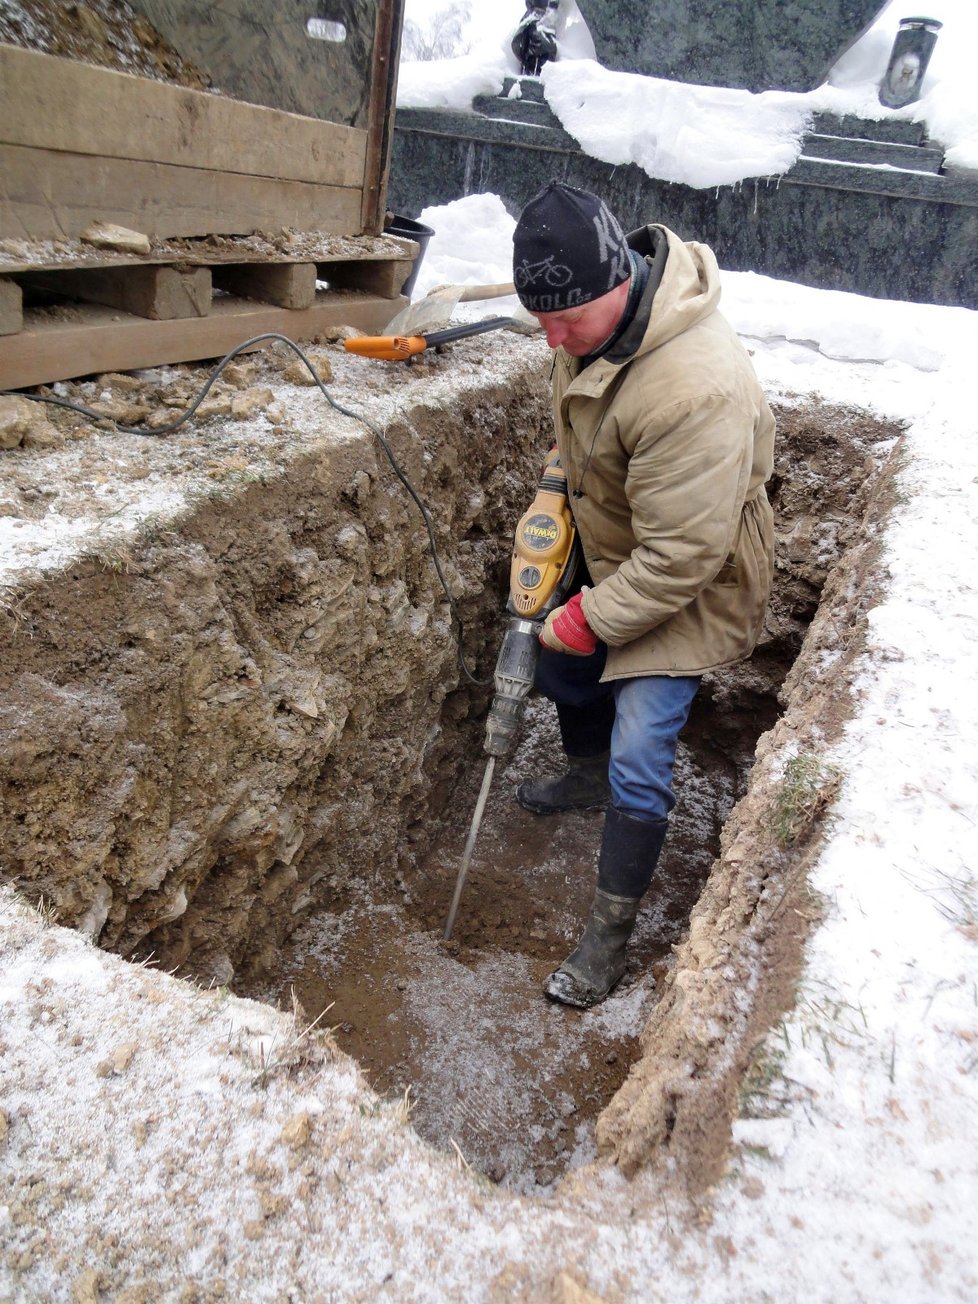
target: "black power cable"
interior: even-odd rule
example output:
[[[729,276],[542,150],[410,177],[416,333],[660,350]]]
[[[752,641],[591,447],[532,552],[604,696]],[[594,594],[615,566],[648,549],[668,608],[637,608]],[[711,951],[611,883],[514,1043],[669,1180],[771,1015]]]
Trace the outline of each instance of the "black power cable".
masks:
[[[459,665],[466,679],[474,686],[485,687],[492,683],[492,679],[477,679],[465,664],[463,649],[464,625],[443,571],[430,512],[410,481],[381,430],[363,415],[344,406],[331,396],[307,355],[293,340],[277,332],[266,332],[247,339],[228,352],[216,365],[194,401],[179,417],[169,424],[152,430],[136,426],[126,426],[113,422],[114,429],[121,433],[152,437],[170,434],[187,421],[199,407],[225,367],[238,354],[262,342],[274,340],[284,344],[296,353],[308,370],[319,390],[333,409],[365,426],[378,441],[395,475],[417,506],[426,528],[433,565],[453,618],[458,628],[457,645]],[[111,419],[82,405],[48,395],[31,394],[20,391],[0,390],[0,394],[9,395],[61,407],[79,414],[97,423],[103,423]]]

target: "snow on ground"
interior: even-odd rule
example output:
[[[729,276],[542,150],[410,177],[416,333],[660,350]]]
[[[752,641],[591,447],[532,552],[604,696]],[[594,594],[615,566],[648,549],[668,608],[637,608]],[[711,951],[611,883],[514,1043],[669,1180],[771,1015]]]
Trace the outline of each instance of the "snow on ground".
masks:
[[[416,303],[438,285],[490,285],[512,283],[512,236],[516,223],[496,194],[481,194],[443,205],[432,206],[423,210],[419,220],[435,232],[428,243],[417,277],[412,301]],[[471,316],[477,318],[487,315],[505,314],[519,307],[519,299],[514,295],[459,306],[457,317]],[[479,241],[483,232],[492,232],[492,238],[482,252]]]
[[[325,398],[317,387],[289,385],[278,391],[278,399],[252,417],[226,425],[200,426],[193,420],[148,446],[144,435],[90,431],[84,440],[33,452],[32,466],[39,482],[48,487],[56,481],[65,492],[55,495],[36,516],[6,515],[3,510],[6,484],[0,484],[0,604],[23,576],[64,568],[80,556],[122,557],[134,534],[152,522],[161,527],[194,510],[195,504],[221,484],[274,473],[300,447],[312,450],[322,444]],[[356,395],[358,414],[384,428],[403,402],[402,386],[410,376],[362,367],[362,360],[332,351],[337,391]],[[426,377],[425,394],[434,401],[458,394],[458,385],[478,383],[469,368],[458,367]],[[52,385],[53,395],[99,406],[112,395],[95,379]],[[363,436],[362,424],[333,411],[328,436],[330,444]],[[179,373],[166,366],[133,373],[147,383],[172,384]],[[288,405],[288,449],[282,448],[283,403]],[[134,460],[147,461],[141,477],[130,474]],[[314,361],[323,352],[307,345],[306,356]]]
[[[973,93],[973,62],[978,43],[978,14],[971,0],[935,0],[926,13],[943,23],[918,102],[895,111],[880,106],[877,93],[904,8],[892,2],[870,28],[838,61],[826,84],[810,92],[750,91],[685,84],[604,69],[592,59],[566,58],[544,66],[541,78],[546,99],[566,130],[576,138],[585,153],[610,164],[636,163],[654,178],[704,188],[787,172],[800,156],[803,137],[814,113],[824,112],[925,122],[931,135],[945,145],[948,166],[978,169],[978,106]],[[460,58],[400,63],[397,106],[471,110],[473,96],[500,94],[504,78],[516,71],[504,37],[515,23],[497,9],[494,22],[473,26],[473,50]],[[421,9],[438,1],[414,0]]]
[[[0,1297],[19,1301],[97,1299],[99,1283],[124,1281],[135,1299],[398,1300],[578,1299],[574,1285],[622,1301],[973,1301],[978,1295],[978,1178],[974,1122],[978,1106],[978,691],[976,687],[978,434],[971,384],[978,347],[978,313],[812,290],[747,274],[724,274],[724,307],[744,337],[766,389],[787,402],[812,394],[908,421],[897,505],[881,542],[890,585],[871,617],[855,715],[828,757],[844,775],[826,844],[811,876],[826,913],[809,942],[796,1006],[768,1039],[767,1105],[735,1123],[732,1165],[701,1224],[685,1229],[645,1174],[628,1184],[615,1172],[583,1170],[551,1201],[534,1201],[489,1189],[456,1159],[425,1150],[393,1103],[380,1104],[353,1076],[349,1062],[327,1049],[303,1056],[286,1015],[128,966],[0,897],[4,957],[0,971],[0,1162],[14,1196],[0,1194]],[[491,198],[473,197],[443,216],[467,231],[472,279],[501,280],[509,273],[510,233]],[[443,269],[433,240],[425,274],[444,282]],[[461,220],[478,206],[483,226]]]
[[[837,1242],[839,1220],[849,1223],[835,1265],[837,1298],[946,1299],[975,1297],[978,1273],[971,1243],[978,1221],[978,1156],[972,1123],[978,1089],[978,994],[974,977],[978,928],[978,806],[974,739],[978,718],[978,599],[971,567],[978,503],[978,429],[966,378],[978,328],[978,315],[962,310],[912,306],[793,291],[794,327],[817,346],[752,340],[758,369],[768,389],[819,392],[832,400],[861,403],[909,421],[902,495],[884,541],[890,588],[886,601],[871,613],[867,660],[858,685],[859,711],[829,756],[846,775],[829,842],[810,882],[829,904],[828,918],[811,941],[797,1009],[783,1023],[780,1071],[793,1099],[789,1125],[775,1119],[776,1141],[764,1140],[772,1125],[741,1124],[743,1171],[768,1182],[772,1171],[789,1206],[774,1222],[787,1252],[796,1240]],[[751,303],[739,299],[743,278],[732,276],[733,317],[741,330],[757,331]],[[838,363],[843,321],[851,356],[878,358],[885,337],[893,353],[877,362]],[[779,1271],[767,1262],[754,1281],[779,1297]],[[863,1279],[867,1259],[885,1246],[873,1285]],[[743,1208],[727,1207],[723,1215],[745,1236]],[[750,1149],[764,1147],[782,1156],[779,1164]]]

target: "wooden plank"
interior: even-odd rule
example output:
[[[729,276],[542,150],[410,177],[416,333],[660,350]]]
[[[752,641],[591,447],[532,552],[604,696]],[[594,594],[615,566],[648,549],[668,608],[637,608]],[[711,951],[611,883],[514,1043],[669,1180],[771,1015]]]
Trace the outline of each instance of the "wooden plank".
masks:
[[[368,139],[366,131],[168,84],[12,46],[0,44],[0,142],[92,156],[149,162],[334,186],[362,188]]]
[[[244,341],[272,330],[298,342],[312,338],[334,325],[349,325],[367,332],[379,332],[395,312],[408,301],[400,296],[397,301],[366,295],[320,292],[311,308],[295,311],[233,299],[215,300],[210,317],[154,322],[95,306],[86,310],[82,320],[63,322],[48,320],[32,322],[28,313],[24,331],[0,339],[0,389],[15,389],[109,371],[125,371],[177,362],[220,357]]]
[[[368,141],[362,185],[362,230],[380,234],[384,225],[388,177],[392,150],[397,78],[400,49],[400,39],[404,18],[405,0],[380,0],[376,20],[369,82]]]
[[[109,221],[141,231],[154,238],[276,231],[284,227],[350,235],[360,230],[360,190],[246,176],[167,165],[74,155],[23,147],[0,145],[0,172],[5,181],[0,198],[0,239],[56,240],[78,238],[91,221]]]
[[[211,270],[204,267],[183,270],[169,265],[60,272],[33,275],[26,279],[26,284],[60,296],[115,307],[138,316],[154,320],[166,320],[205,316],[210,310],[212,294]]]
[[[317,272],[316,263],[291,264],[274,264],[244,265],[214,268],[212,273],[216,287],[237,296],[291,309],[306,309],[315,302]]]
[[[22,291],[20,286],[13,281],[6,278],[0,278],[0,336],[19,332],[22,328]]]

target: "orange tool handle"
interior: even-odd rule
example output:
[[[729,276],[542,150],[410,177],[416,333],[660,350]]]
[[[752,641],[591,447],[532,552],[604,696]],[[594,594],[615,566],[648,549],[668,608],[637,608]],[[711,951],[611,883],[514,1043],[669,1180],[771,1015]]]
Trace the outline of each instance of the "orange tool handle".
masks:
[[[428,348],[513,325],[513,318],[500,316],[473,323],[461,324],[421,336],[363,337],[344,340],[344,348],[359,355],[382,360],[404,360],[423,351]]]
[[[375,337],[363,336],[344,340],[344,349],[357,355],[374,359],[395,361],[404,360],[420,353],[428,347],[428,340],[422,336],[395,336]]]

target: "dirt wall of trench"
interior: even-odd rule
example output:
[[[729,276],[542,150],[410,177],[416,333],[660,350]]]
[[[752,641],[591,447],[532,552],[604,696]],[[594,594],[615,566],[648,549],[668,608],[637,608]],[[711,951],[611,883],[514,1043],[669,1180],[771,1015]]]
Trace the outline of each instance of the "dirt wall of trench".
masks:
[[[329,440],[335,418],[323,403],[324,438],[314,450],[288,457],[281,471],[227,495],[201,499],[183,518],[134,542],[123,566],[92,558],[23,583],[9,600],[0,681],[3,765],[2,872],[33,901],[43,897],[60,921],[88,932],[106,947],[221,983],[260,969],[314,899],[335,896],[354,878],[388,874],[437,828],[475,692],[460,675],[455,628],[436,578],[421,517],[368,430]],[[398,380],[405,394],[402,412],[386,425],[386,436],[432,516],[441,559],[466,628],[466,661],[486,673],[486,640],[495,637],[510,533],[538,469],[548,421],[546,394],[534,357],[513,366],[504,380],[459,392],[450,406],[427,400],[425,374]],[[156,453],[133,440],[132,463]],[[339,393],[357,407],[356,386]],[[36,454],[16,449],[22,468]]]
[[[663,980],[660,1001],[641,1038],[642,1055],[596,1125],[599,1152],[629,1175],[648,1168],[674,1179],[696,1202],[724,1172],[733,1121],[740,1111],[754,1053],[782,1014],[794,1004],[805,940],[822,907],[807,882],[807,868],[817,852],[841,776],[824,755],[851,715],[858,659],[864,647],[867,614],[878,602],[887,576],[879,549],[884,523],[898,498],[894,483],[901,457],[898,427],[824,405],[797,426],[790,460],[774,478],[772,495],[778,505],[780,591],[788,601],[775,603],[769,623],[777,626],[801,614],[807,592],[817,603],[798,655],[781,687],[782,716],[758,741],[748,788],[723,827],[718,857],[690,918],[689,928]],[[797,516],[791,506],[803,489],[807,470],[823,476],[822,509]],[[795,758],[804,768],[801,783],[787,768]]]

